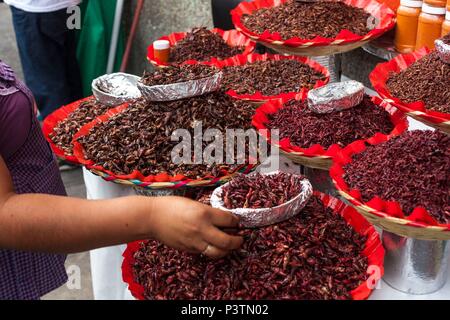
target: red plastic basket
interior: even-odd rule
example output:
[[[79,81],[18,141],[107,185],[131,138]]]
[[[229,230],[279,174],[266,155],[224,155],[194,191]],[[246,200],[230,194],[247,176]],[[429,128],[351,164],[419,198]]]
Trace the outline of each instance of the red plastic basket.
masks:
[[[247,55],[239,55],[224,60],[211,62],[210,64],[214,65],[222,69],[227,66],[233,66],[244,65],[248,63],[252,63],[257,61],[278,60],[296,60],[311,67],[313,69],[322,73],[327,78],[324,80],[319,80],[314,84],[314,88],[321,87],[329,82],[330,76],[328,69],[313,60],[305,57],[264,54],[251,54]],[[234,90],[230,90],[226,93],[238,99],[262,103],[274,99],[293,99],[301,97],[309,90],[306,88],[302,88],[301,92],[288,92],[271,96],[264,95],[260,92],[256,92],[253,94],[238,94]]]
[[[210,31],[221,36],[228,45],[234,47],[244,47],[244,55],[252,53],[255,49],[256,43],[241,33],[236,30],[229,30],[225,31],[218,28],[215,28]],[[177,33],[173,33],[167,36],[163,36],[157,40],[168,40],[171,46],[175,45],[186,36],[187,32],[179,32]],[[161,61],[155,57],[154,52],[153,44],[148,46],[147,53],[147,58],[153,65],[161,67],[166,66],[171,64],[167,63]],[[212,61],[213,60],[218,60],[214,57],[209,60],[204,62]]]
[[[267,139],[269,143],[280,148],[280,151],[293,161],[309,167],[327,170],[331,167],[333,157],[342,149],[339,145],[335,144],[326,149],[322,145],[316,144],[308,148],[304,148],[292,145],[288,139],[283,139],[276,142],[271,140],[270,134],[270,130],[267,130],[266,124],[268,120],[268,115],[273,114],[283,107],[288,100],[282,99],[270,101],[264,104],[257,109],[254,117],[252,123],[259,131],[261,135]],[[380,133],[375,134],[374,136],[364,140],[355,140],[352,144],[368,143],[374,145],[384,142],[404,132],[408,127],[408,123],[403,113],[399,111],[393,106],[379,98],[375,96],[371,98],[375,104],[384,109],[390,114],[391,120],[394,125],[394,129],[387,135]],[[305,101],[307,97],[306,93],[304,96],[300,97],[296,100],[301,101]]]
[[[130,104],[124,104],[115,108],[109,110],[108,112],[82,127],[73,139],[74,150],[74,154],[78,162],[86,166],[87,169],[100,176],[106,180],[112,182],[125,185],[136,186],[148,189],[175,189],[183,187],[198,187],[213,186],[221,184],[229,180],[233,174],[240,172],[245,174],[253,170],[254,165],[242,165],[231,171],[223,171],[220,177],[205,176],[199,179],[190,179],[181,174],[170,176],[167,172],[162,172],[156,175],[145,176],[139,171],[135,170],[130,174],[124,175],[120,175],[108,170],[101,166],[95,165],[94,161],[85,159],[85,151],[83,147],[77,140],[83,136],[88,135],[91,129],[98,124],[107,121],[113,116],[126,110]]]
[[[365,35],[361,36],[355,34],[347,30],[343,30],[334,38],[329,38],[317,37],[313,39],[303,39],[296,37],[288,39],[282,39],[279,33],[271,33],[266,30],[263,34],[258,34],[245,27],[241,20],[242,16],[253,12],[261,8],[268,8],[282,4],[290,0],[255,0],[253,1],[240,3],[235,9],[231,11],[232,19],[236,29],[246,35],[250,38],[282,53],[308,55],[327,55],[344,52],[354,49],[380,36],[395,26],[395,13],[385,5],[374,0],[343,0],[343,2],[351,6],[362,8],[377,19],[377,26]]]
[[[46,139],[49,143],[53,151],[57,157],[61,159],[72,163],[79,164],[77,158],[73,155],[68,154],[63,150],[53,143],[54,142],[50,139],[50,135],[58,124],[63,121],[84,102],[95,98],[91,96],[74,102],[58,109],[45,118],[43,124],[42,130]]]
[[[379,274],[381,278],[384,273],[384,259],[385,251],[382,245],[378,234],[374,227],[351,207],[346,205],[339,200],[328,195],[315,191],[314,194],[320,198],[324,205],[332,209],[337,214],[341,215],[358,233],[367,237],[365,248],[362,254],[368,258],[368,262],[371,269],[375,267],[381,272]],[[128,244],[126,249],[123,254],[124,259],[122,265],[122,274],[123,280],[127,285],[132,295],[137,299],[144,300],[144,290],[143,286],[135,281],[133,270],[133,266],[135,262],[134,256],[135,252],[139,250],[142,241],[137,241]],[[372,292],[373,288],[368,282],[364,282],[351,292],[353,300],[364,300],[368,298]]]
[[[412,64],[431,52],[428,48],[423,48],[410,54],[405,54],[399,55],[395,58],[385,63],[378,64],[370,75],[370,80],[372,85],[379,95],[395,106],[415,119],[450,134],[450,114],[430,110],[426,109],[424,103],[420,101],[412,103],[407,103],[402,101],[398,98],[394,97],[389,91],[386,84],[391,74],[400,72]],[[441,90],[440,88],[436,88],[436,90]]]
[[[334,184],[340,195],[350,203],[355,209],[366,217],[371,223],[380,227],[388,231],[405,237],[409,237],[426,240],[450,240],[450,224],[439,224],[423,207],[417,207],[413,210],[412,214],[406,217],[401,208],[401,205],[395,201],[386,201],[376,196],[368,202],[363,202],[360,190],[350,189],[343,177],[345,173],[344,166],[352,161],[352,156],[362,152],[367,148],[364,144],[355,144],[344,149],[335,156],[333,164],[330,170],[330,175]]]

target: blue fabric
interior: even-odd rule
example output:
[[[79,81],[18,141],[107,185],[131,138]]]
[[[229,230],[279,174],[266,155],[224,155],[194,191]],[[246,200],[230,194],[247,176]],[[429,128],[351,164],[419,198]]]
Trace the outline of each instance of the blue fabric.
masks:
[[[76,57],[76,48],[75,31],[67,29],[66,24],[68,14],[63,10],[47,13],[32,13],[11,7],[13,21],[17,42],[26,83],[33,93],[39,110],[43,118],[61,106],[82,98],[81,80],[80,73]]]

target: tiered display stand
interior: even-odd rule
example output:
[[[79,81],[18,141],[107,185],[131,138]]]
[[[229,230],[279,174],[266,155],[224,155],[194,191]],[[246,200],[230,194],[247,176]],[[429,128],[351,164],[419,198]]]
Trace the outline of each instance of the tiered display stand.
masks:
[[[302,170],[317,190],[334,195],[338,195],[348,203],[353,206],[371,222],[383,230],[382,239],[386,252],[384,281],[389,284],[381,283],[379,290],[375,290],[372,299],[381,299],[450,298],[450,281],[447,282],[450,256],[450,232],[445,231],[438,227],[433,227],[418,231],[415,227],[405,225],[405,222],[394,218],[387,218],[381,219],[372,213],[370,209],[353,203],[346,192],[337,191],[334,184],[330,179],[327,167],[312,161],[297,161],[290,159],[302,166]],[[245,28],[240,20],[241,16],[259,8],[274,5],[276,1],[268,0],[258,0],[242,4],[232,11],[233,21],[237,30],[241,31],[255,41],[277,52],[284,54],[309,56],[313,57],[340,54],[361,47],[367,52],[387,60],[395,58],[397,54],[393,48],[377,45],[371,45],[371,41],[378,37],[381,33],[371,37],[364,37],[355,42],[336,41],[323,45],[308,43],[300,43],[280,41],[273,38],[254,34]],[[347,4],[359,5],[363,1],[345,1]],[[384,19],[385,32],[390,29]],[[423,118],[410,114],[415,118],[423,121]],[[330,66],[322,63],[326,68]]]
[[[383,234],[383,243],[386,250],[386,262],[387,266],[384,280],[393,287],[401,291],[401,293],[387,289],[387,293],[395,299],[427,298],[432,299],[448,299],[450,295],[450,284],[448,280],[450,264],[450,232],[444,228],[435,226],[429,226],[411,225],[409,221],[388,216],[384,213],[363,205],[358,205],[347,192],[340,191],[342,196],[352,202],[365,217],[374,224],[384,229]],[[427,111],[421,103],[407,104],[392,96],[385,86],[388,74],[392,72],[398,72],[406,68],[411,64],[430,52],[428,49],[424,48],[413,53],[404,55],[396,53],[389,47],[382,45],[369,45],[364,48],[367,52],[389,61],[378,65],[370,75],[371,82],[378,94],[412,118],[415,123],[422,125],[418,129],[434,130],[433,128],[450,134],[450,119],[448,115]],[[382,298],[379,294],[375,294],[375,298]]]
[[[315,162],[302,156],[300,161],[292,160],[310,180],[316,190],[333,195],[337,195],[357,210],[373,224],[383,230],[382,240],[386,253],[384,282],[381,281],[379,290],[374,290],[371,299],[421,299],[428,298],[437,299],[450,297],[450,281],[447,281],[450,255],[450,230],[440,227],[421,226],[402,219],[390,217],[384,213],[357,202],[350,194],[340,188],[335,188],[336,181],[331,181],[328,170],[331,163],[327,161]],[[237,30],[250,38],[248,53],[254,50],[253,40],[281,54],[316,57],[337,55],[361,47],[367,51],[380,56],[380,52],[369,43],[394,26],[395,20],[393,12],[374,0],[344,0],[348,4],[366,8],[379,20],[380,26],[365,36],[345,38],[345,34],[333,40],[319,39],[308,41],[301,40],[283,41],[275,37],[257,35],[246,29],[239,20],[241,16],[263,6],[274,6],[287,0],[256,0],[249,2],[244,2],[232,11],[233,21]],[[157,195],[175,190],[186,186],[199,187],[224,182],[222,181],[182,181],[166,181],[135,179],[123,179],[86,163],[91,172],[100,176],[105,180],[128,186],[133,186],[144,195]],[[178,34],[169,39],[173,44],[185,35],[184,34]],[[162,66],[162,64],[155,60],[149,51],[149,61],[155,65]],[[230,39],[242,41],[236,33]],[[77,146],[76,153],[81,150]],[[394,55],[394,51],[388,53]],[[222,179],[231,178],[227,176]]]

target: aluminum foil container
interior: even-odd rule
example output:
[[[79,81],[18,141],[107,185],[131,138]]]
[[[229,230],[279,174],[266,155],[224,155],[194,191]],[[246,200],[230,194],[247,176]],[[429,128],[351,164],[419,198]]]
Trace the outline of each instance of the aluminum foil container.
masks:
[[[301,193],[289,201],[279,206],[271,208],[250,209],[246,208],[230,209],[225,208],[222,198],[222,193],[223,187],[227,185],[228,183],[220,187],[216,188],[211,196],[211,206],[234,214],[239,217],[241,226],[247,228],[253,228],[267,226],[281,222],[291,218],[298,214],[305,206],[313,193],[313,188],[309,181],[305,177],[298,175],[298,177],[301,181],[302,189]],[[266,175],[278,174],[278,170],[267,174]]]
[[[322,87],[308,91],[308,108],[314,112],[321,114],[348,109],[358,105],[362,102],[364,95],[364,85],[361,83],[353,80],[341,82],[332,83]]]
[[[145,99],[149,101],[172,101],[203,95],[212,92],[217,91],[220,87],[223,74],[221,71],[212,76],[190,81],[175,83],[164,85],[149,86],[145,85],[140,81],[137,84],[138,87]]]
[[[436,51],[438,54],[438,55],[443,62],[447,64],[450,64],[450,46],[449,44],[445,44],[441,39],[439,39],[435,41],[435,45]]]
[[[93,80],[92,85],[92,91],[97,100],[102,103],[110,106],[119,105],[123,103],[137,99],[141,97],[141,93],[137,87],[137,83],[140,78],[134,75],[123,73],[114,73],[110,74],[107,74]]]

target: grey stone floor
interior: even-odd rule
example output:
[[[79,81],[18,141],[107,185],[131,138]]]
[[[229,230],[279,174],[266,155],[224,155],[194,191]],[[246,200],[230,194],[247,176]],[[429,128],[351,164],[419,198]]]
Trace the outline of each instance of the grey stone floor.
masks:
[[[79,267],[80,273],[80,289],[69,289],[68,286],[64,286],[47,295],[42,299],[70,299],[74,300],[85,299],[93,299],[90,268],[89,254],[87,252],[83,253],[75,254],[69,256],[66,262],[66,266],[69,271],[76,270],[73,266]],[[0,59],[9,64],[15,71],[19,78],[23,79],[23,74],[17,49],[15,36],[12,24],[10,11],[7,5],[0,3],[0,31],[2,35],[2,41],[0,41]],[[72,170],[74,171],[63,172],[62,175],[68,194],[71,196],[85,198],[85,190],[81,170]],[[72,284],[78,284],[75,282]],[[75,285],[72,287],[78,287]]]
[[[11,66],[15,71],[20,78],[23,79],[23,75],[19,57],[17,49],[15,36],[12,24],[10,11],[7,5],[0,3],[0,31],[2,35],[2,40],[0,43],[0,60],[2,60]]]

